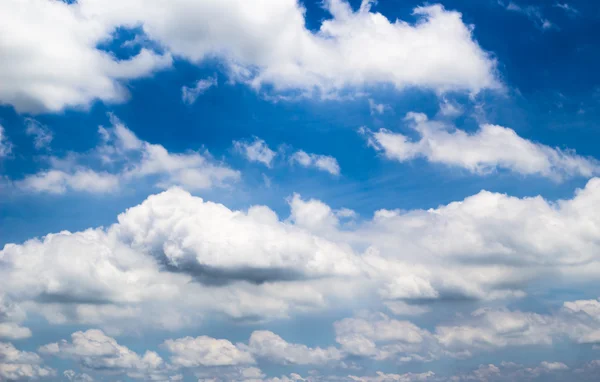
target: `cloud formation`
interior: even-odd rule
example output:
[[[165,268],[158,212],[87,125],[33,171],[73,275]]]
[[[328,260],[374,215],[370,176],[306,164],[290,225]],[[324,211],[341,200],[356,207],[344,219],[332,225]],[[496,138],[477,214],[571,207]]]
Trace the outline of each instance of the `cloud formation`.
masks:
[[[270,0],[251,5],[241,0],[213,1],[159,1],[143,5],[136,0],[110,1],[87,0],[72,2],[29,0],[25,2],[11,0],[2,2],[0,24],[7,28],[0,53],[4,66],[0,67],[0,103],[13,105],[19,112],[59,111],[68,107],[89,107],[94,101],[119,102],[127,98],[126,82],[171,66],[174,57],[198,63],[215,57],[224,63],[231,79],[245,83],[258,90],[270,88],[276,93],[297,92],[306,95],[315,93],[330,96],[345,89],[390,83],[398,89],[421,87],[441,92],[459,90],[475,93],[500,86],[495,73],[496,61],[478,45],[473,36],[473,27],[465,24],[460,13],[435,5],[415,8],[413,12],[419,21],[412,24],[403,20],[392,21],[371,9],[374,2],[365,0],[356,11],[344,0],[328,0],[323,5],[332,17],[324,20],[316,32],[306,28],[305,10],[297,0]],[[98,47],[114,42],[116,28],[140,28],[144,40],[154,42],[165,50],[160,53],[147,47],[125,59],[120,59]],[[129,45],[136,46],[136,38]]]
[[[419,135],[419,140],[413,140],[401,133],[395,133],[385,129],[374,132],[364,128],[360,130],[367,138],[370,145],[382,152],[389,159],[404,162],[421,157],[432,163],[438,163],[461,168],[476,174],[485,174],[502,169],[525,175],[538,175],[558,181],[570,177],[591,177],[600,173],[600,164],[597,160],[580,156],[571,151],[554,148],[522,138],[512,129],[496,125],[484,124],[477,131],[472,133],[461,130],[445,122],[428,119],[425,114],[410,112],[405,118],[409,127]]]

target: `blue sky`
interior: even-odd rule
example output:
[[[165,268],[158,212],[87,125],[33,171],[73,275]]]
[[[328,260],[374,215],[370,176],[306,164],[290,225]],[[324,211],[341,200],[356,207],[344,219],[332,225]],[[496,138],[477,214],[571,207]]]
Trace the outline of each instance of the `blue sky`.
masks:
[[[598,60],[600,7],[592,1],[447,1],[425,4],[417,1],[175,0],[141,4],[134,0],[7,0],[0,6],[0,151],[0,380],[62,381],[552,381],[593,381],[600,371],[599,235],[600,181]]]

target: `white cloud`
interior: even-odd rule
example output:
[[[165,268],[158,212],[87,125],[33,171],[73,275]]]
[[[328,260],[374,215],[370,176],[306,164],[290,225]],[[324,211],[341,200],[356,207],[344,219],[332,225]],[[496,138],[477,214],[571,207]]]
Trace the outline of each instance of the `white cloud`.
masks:
[[[461,106],[451,101],[446,98],[442,98],[440,102],[439,109],[440,107],[439,114],[444,117],[452,118],[460,116],[463,112]]]
[[[406,118],[410,127],[420,135],[419,140],[414,141],[402,134],[383,129],[373,133],[363,128],[361,132],[367,136],[370,145],[383,152],[387,158],[403,162],[422,157],[431,162],[460,167],[477,174],[486,174],[499,169],[507,169],[523,175],[538,175],[557,180],[575,176],[592,177],[600,172],[600,164],[595,159],[581,157],[570,151],[565,151],[530,141],[519,136],[512,129],[494,125],[482,125],[479,130],[473,133],[468,133],[444,122],[428,120],[426,115],[418,113],[408,113]]]
[[[311,365],[317,365],[329,363],[333,361],[338,361],[344,357],[341,351],[333,347],[323,348],[318,347],[314,348],[307,347],[307,345],[290,343],[286,341],[275,333],[264,330],[254,331],[251,336],[248,345],[248,350],[257,357],[266,358],[274,362],[282,364]]]
[[[29,0],[7,0],[0,3],[0,23],[5,31],[0,38],[0,84],[0,104],[11,104],[20,112],[59,111],[66,107],[81,106],[87,107],[96,99],[108,102],[123,101],[128,93],[121,81],[146,76],[155,71],[172,65],[170,54],[160,55],[143,48],[138,55],[123,61],[116,60],[114,56],[98,48],[99,44],[112,40],[113,26],[98,18],[90,17],[76,4],[71,5],[61,1]]]
[[[418,382],[433,381],[437,380],[436,374],[430,371],[422,373],[391,374],[387,374],[379,371],[376,376],[372,377],[369,376],[365,377],[349,376],[349,380],[359,382]]]
[[[123,373],[132,378],[145,379],[153,375],[160,375],[166,371],[161,357],[156,352],[146,351],[142,357],[126,347],[119,345],[115,339],[106,335],[101,330],[91,329],[84,332],[79,331],[71,334],[71,343],[65,340],[40,347],[39,352],[44,354],[76,360],[84,367],[92,370],[111,371]]]
[[[41,366],[42,360],[36,353],[21,351],[15,348],[12,344],[8,343],[0,342],[0,379],[10,381],[26,381],[35,380],[52,376],[55,374],[55,370]]]
[[[2,158],[8,156],[12,151],[12,146],[11,142],[7,139],[4,127],[0,124],[0,158]]]
[[[0,338],[2,338],[14,340],[27,338],[31,336],[31,330],[27,328],[20,326],[20,323],[25,320],[26,314],[24,310],[5,296],[4,294],[0,293]]]
[[[330,156],[307,153],[303,150],[299,150],[294,153],[291,157],[291,162],[296,163],[304,167],[310,168],[314,168],[330,173],[331,175],[338,176],[340,173],[340,167],[335,157]]]
[[[421,329],[411,322],[392,319],[383,313],[353,318],[346,318],[334,323],[336,340],[341,346],[343,351],[355,356],[371,357],[379,360],[386,359],[401,353],[409,355],[413,354],[413,357],[407,357],[403,360],[413,359],[415,353],[422,351],[424,343],[432,340],[431,334],[425,330]]]
[[[192,367],[232,366],[256,363],[251,354],[233,344],[229,341],[221,339],[217,339],[205,336],[201,336],[195,338],[187,337],[174,340],[170,339],[164,342],[163,346],[172,354],[171,359],[172,364],[177,366],[189,368]]]
[[[474,40],[471,26],[464,24],[460,13],[446,10],[440,5],[417,7],[413,11],[419,20],[413,24],[401,20],[391,21],[381,14],[371,11],[372,2],[365,0],[356,12],[344,0],[329,0],[323,4],[332,17],[323,21],[317,32],[307,30],[304,9],[297,0],[265,0],[255,4],[240,0],[213,1],[161,0],[148,5],[135,0],[113,1],[84,0],[71,3],[40,0],[2,1],[0,24],[9,32],[3,34],[0,53],[2,57],[0,103],[14,105],[19,112],[58,111],[66,107],[89,106],[93,101],[120,102],[128,96],[123,81],[147,76],[172,64],[171,54],[195,63],[216,57],[224,63],[232,79],[244,82],[257,89],[271,87],[278,93],[293,90],[308,94],[315,90],[326,96],[348,88],[390,83],[399,89],[415,86],[442,91],[463,90],[474,92],[499,86],[495,73],[495,62]],[[114,41],[116,28],[135,28],[143,28],[144,39],[158,43],[167,52],[163,55],[144,48],[129,60],[119,60],[97,46]]]
[[[600,223],[593,207],[600,201],[600,179],[593,179],[571,199],[549,202],[540,197],[522,199],[484,191],[463,200],[433,209],[407,211],[379,210],[372,219],[345,226],[340,224],[336,212],[323,202],[291,197],[289,218],[281,219],[266,206],[253,206],[246,211],[236,210],[195,197],[178,188],[154,196],[121,214],[114,226],[73,233],[63,232],[17,244],[7,244],[0,252],[0,287],[14,303],[55,323],[74,323],[92,325],[114,332],[151,327],[173,329],[187,327],[205,316],[218,314],[240,319],[267,320],[322,309],[332,309],[363,301],[387,305],[392,312],[397,308],[399,314],[418,313],[399,303],[404,300],[451,299],[508,300],[524,296],[529,285],[553,277],[592,283],[600,273],[598,241]],[[446,323],[442,326],[459,329],[438,333],[455,353],[472,343],[513,344],[515,340],[505,338],[496,322],[534,322],[546,320],[550,322],[520,336],[524,342],[537,337],[540,344],[559,333],[579,343],[595,343],[598,319],[584,311],[582,302],[578,312],[563,311],[559,317],[500,312],[481,314],[466,322]],[[408,336],[410,328],[422,337],[421,343],[408,341],[380,350],[376,337],[361,335],[355,347],[375,356],[396,355],[403,359],[432,359],[430,354],[417,351],[432,342],[431,335],[407,325],[401,332]],[[394,320],[381,317],[366,323]]]
[[[198,97],[203,94],[209,89],[214,86],[218,86],[217,78],[218,77],[214,76],[203,79],[198,80],[192,87],[183,86],[181,90],[182,90],[182,98],[183,102],[189,105],[195,103]]]
[[[33,175],[28,176],[16,183],[18,187],[24,190],[32,192],[41,193],[63,194],[69,190],[96,193],[106,193],[116,191],[119,187],[119,176],[103,172],[96,172],[90,169],[82,168],[69,173],[59,170],[53,170],[43,171]]]
[[[255,137],[252,142],[234,141],[234,148],[246,157],[246,159],[252,162],[257,162],[261,163],[270,168],[273,160],[277,154],[272,150],[268,146],[264,140]]]
[[[63,374],[69,381],[78,382],[93,382],[94,380],[92,377],[85,373],[83,373],[79,374],[72,370],[67,370],[63,372]]]
[[[61,194],[71,191],[98,193],[107,193],[119,190],[121,185],[133,182],[138,179],[152,177],[157,180],[156,187],[165,188],[175,185],[192,190],[226,186],[230,182],[239,179],[240,173],[213,160],[208,152],[203,153],[191,151],[184,153],[171,153],[161,145],[149,143],[141,140],[115,117],[111,116],[112,127],[108,128],[100,127],[99,132],[103,142],[88,153],[70,154],[65,158],[50,157],[51,168],[28,176],[14,182],[17,187],[32,192],[41,192]],[[91,161],[97,165],[78,164]]]
[[[51,131],[47,127],[43,125],[39,122],[31,118],[26,118],[26,134],[32,136],[34,140],[34,147],[39,150],[44,148],[48,148],[53,139],[53,135]]]
[[[379,114],[380,115],[391,109],[390,105],[376,103],[373,99],[368,99],[370,112],[371,115]]]

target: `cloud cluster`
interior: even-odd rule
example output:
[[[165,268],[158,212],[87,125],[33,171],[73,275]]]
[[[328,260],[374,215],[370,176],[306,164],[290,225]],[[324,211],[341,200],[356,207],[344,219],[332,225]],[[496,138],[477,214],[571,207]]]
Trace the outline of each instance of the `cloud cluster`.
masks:
[[[500,87],[495,73],[496,61],[478,45],[473,36],[473,27],[465,24],[460,13],[435,5],[415,8],[416,24],[400,20],[392,21],[372,10],[373,1],[365,0],[356,11],[345,0],[327,0],[323,5],[331,16],[315,31],[307,29],[305,10],[297,0],[265,0],[253,5],[241,0],[214,1],[162,0],[145,5],[136,0],[112,1],[84,0],[74,2],[36,0],[1,2],[0,23],[7,31],[1,39],[0,103],[13,105],[20,112],[58,111],[68,107],[86,107],[96,100],[119,102],[127,97],[125,82],[146,76],[172,65],[173,56],[196,63],[215,58],[224,63],[231,79],[246,83],[256,89],[270,89],[278,93],[290,91],[308,95],[315,93],[329,96],[345,89],[390,83],[399,89],[416,86],[440,92],[458,90],[473,92]],[[115,41],[117,28],[142,30],[139,35],[125,45],[132,48],[130,58],[118,59],[103,47],[109,47]],[[154,43],[164,50],[158,52],[146,46],[135,46],[142,40]],[[191,88],[189,100],[198,92]]]
[[[52,156],[48,158],[49,168],[15,181],[16,188],[30,192],[60,194],[70,191],[97,193],[106,193],[118,191],[122,185],[146,178],[154,180],[157,187],[166,188],[175,185],[184,187],[191,190],[204,189],[216,186],[222,186],[239,179],[240,173],[214,160],[207,151],[203,153],[194,151],[182,153],[171,153],[165,147],[140,140],[137,136],[115,117],[111,116],[112,127],[99,127],[100,144],[88,153],[70,153],[63,158]],[[35,145],[41,147],[50,143],[48,133],[39,134],[45,132],[36,124]]]
[[[15,348],[12,344],[8,343],[0,342],[0,379],[10,381],[28,381],[53,376],[56,372],[49,368],[42,366],[42,359],[35,353],[21,351]]]
[[[484,124],[476,132],[470,133],[459,129],[445,122],[430,120],[423,113],[407,113],[405,120],[409,122],[409,127],[419,135],[419,140],[413,140],[401,133],[395,133],[385,129],[374,132],[364,128],[360,130],[367,138],[370,145],[382,152],[389,159],[404,162],[424,157],[427,161],[465,169],[474,174],[486,174],[501,169],[507,170],[524,175],[537,175],[559,181],[565,178],[578,176],[591,178],[600,172],[600,164],[597,160],[580,156],[571,151],[554,148],[522,138],[512,129],[496,125]]]

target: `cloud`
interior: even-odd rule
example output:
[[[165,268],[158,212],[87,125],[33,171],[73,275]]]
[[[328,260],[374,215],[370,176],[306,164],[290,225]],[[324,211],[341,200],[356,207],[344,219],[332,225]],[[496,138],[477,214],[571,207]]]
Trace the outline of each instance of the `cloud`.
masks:
[[[175,185],[194,190],[225,186],[230,182],[239,179],[240,173],[213,160],[208,152],[203,153],[191,151],[184,153],[171,153],[161,145],[149,143],[141,140],[115,117],[111,116],[112,126],[108,128],[100,127],[101,143],[90,152],[77,154],[71,153],[64,158],[49,157],[50,168],[14,181],[15,186],[28,192],[62,194],[71,191],[98,193],[108,193],[118,191],[123,184],[127,184],[139,179],[147,178],[156,179],[156,187],[165,188]],[[91,167],[90,162],[96,164]]]
[[[234,148],[240,153],[245,156],[246,159],[252,162],[256,162],[261,163],[268,167],[272,167],[272,162],[277,154],[272,150],[268,146],[265,141],[259,138],[255,137],[252,142],[234,141]]]
[[[60,1],[30,0],[24,2],[17,0],[8,0],[0,4],[0,23],[7,31],[0,39],[0,81],[3,85],[0,91],[0,104],[12,104],[18,112],[60,111],[66,107],[87,107],[94,101],[118,102],[124,100],[128,93],[122,81],[148,76],[153,72],[170,66],[172,60],[169,54],[161,55],[144,48],[136,55],[126,60],[117,60],[113,55],[98,48],[99,44],[113,40],[114,26],[93,16],[88,17],[78,4],[70,4]]]
[[[289,343],[275,333],[264,330],[259,331],[254,331],[251,336],[248,345],[249,351],[257,357],[265,358],[280,364],[311,365],[319,365],[337,361],[343,358],[342,352],[334,347],[322,348],[318,347],[314,348],[310,348],[305,345]]]
[[[422,351],[424,343],[433,340],[431,334],[425,330],[421,329],[411,322],[392,319],[383,313],[360,317],[343,319],[334,323],[336,342],[340,344],[343,351],[352,355],[373,358],[379,360],[387,359],[400,353],[408,355],[404,360],[413,359],[410,355]]]
[[[26,312],[18,305],[14,303],[4,294],[0,294],[0,338],[14,340],[27,338],[31,337],[31,330],[27,328],[20,326],[20,323],[26,319]]]
[[[12,150],[12,145],[10,141],[8,140],[6,136],[4,127],[0,124],[0,158],[6,157],[7,156],[11,154]]]
[[[506,5],[502,0],[498,0],[498,4],[506,9],[506,10],[524,15],[536,24],[537,27],[543,30],[551,29],[556,27],[552,22],[545,18],[541,11],[540,7],[532,6],[521,6],[511,1]]]
[[[181,90],[182,90],[182,100],[185,104],[190,105],[196,102],[197,99],[200,95],[205,93],[209,89],[214,86],[218,86],[217,77],[215,76],[202,79],[198,80],[192,87],[183,86]]]
[[[556,3],[554,6],[563,10],[572,16],[576,16],[580,13],[578,9],[575,8],[571,5],[567,3]]]
[[[82,168],[69,173],[59,170],[53,170],[43,171],[33,175],[28,176],[16,183],[19,188],[31,192],[40,193],[63,194],[70,190],[75,191],[83,191],[93,193],[108,193],[118,190],[120,181],[118,176],[104,172],[96,172],[90,169]]]
[[[379,114],[380,115],[391,109],[390,105],[376,103],[373,99],[368,99],[370,112],[371,115]]]
[[[93,382],[94,380],[92,377],[85,373],[83,373],[79,374],[72,370],[67,370],[63,372],[63,374],[69,381],[78,382]]]
[[[336,176],[340,175],[340,167],[337,161],[334,157],[330,156],[308,153],[302,150],[298,150],[292,155],[290,159],[292,163],[295,163],[307,168],[315,168],[329,173],[332,175]]]
[[[53,139],[53,135],[51,131],[47,127],[43,125],[39,122],[31,118],[26,118],[26,135],[33,136],[34,142],[34,147],[39,150],[41,149],[48,148]]]
[[[172,364],[177,366],[186,368],[195,367],[233,366],[240,365],[254,364],[255,361],[251,354],[241,349],[227,340],[217,339],[205,336],[201,336],[195,338],[187,337],[174,340],[170,339],[164,342],[163,346],[172,354],[171,359]]]
[[[23,381],[36,380],[42,378],[50,377],[55,374],[55,370],[41,366],[42,360],[36,353],[21,351],[15,348],[12,344],[8,343],[0,342],[0,379],[10,381]]]
[[[369,144],[379,151],[382,151],[387,158],[403,162],[422,157],[433,163],[438,163],[463,168],[475,174],[487,174],[500,169],[505,169],[524,175],[534,175],[546,177],[558,181],[572,176],[591,177],[600,172],[600,164],[595,159],[582,157],[569,150],[565,151],[530,141],[519,136],[512,129],[500,126],[487,124],[483,125],[474,133],[469,133],[444,122],[429,120],[426,115],[418,113],[408,113],[406,119],[409,123],[409,127],[419,134],[419,140],[412,140],[405,135],[384,129],[374,132],[364,129],[359,130],[367,137]]]
[[[254,206],[246,210],[232,210],[220,204],[209,202],[176,188],[151,197],[120,215],[117,223],[109,227],[52,234],[20,244],[7,244],[0,252],[0,287],[15,304],[54,323],[76,323],[96,326],[113,332],[150,327],[173,329],[186,327],[206,316],[217,314],[243,320],[271,320],[305,312],[344,308],[350,301],[387,305],[389,310],[399,314],[422,313],[397,302],[413,305],[437,299],[465,299],[502,302],[525,296],[529,286],[554,278],[592,283],[600,273],[598,242],[600,222],[593,209],[600,197],[600,180],[593,179],[571,199],[550,202],[540,197],[520,198],[484,191],[468,198],[432,209],[407,211],[379,210],[373,218],[344,226],[333,209],[319,200],[303,200],[298,194],[289,199],[291,215],[282,220],[267,206]],[[476,316],[470,321],[446,324],[453,331],[436,333],[449,344],[465,344],[469,338],[492,338],[493,342],[512,344],[491,325],[493,317],[501,317],[503,321],[546,320],[552,323],[569,322],[570,332],[548,324],[533,333],[544,342],[557,331],[579,343],[595,343],[596,319],[591,314],[564,312],[557,318],[491,312]],[[359,344],[378,344],[378,339],[363,335]],[[429,359],[431,355],[409,352],[402,356]],[[428,345],[432,336],[413,328]],[[401,346],[409,350],[422,345],[410,342]],[[379,317],[375,321],[389,322],[396,319]],[[386,349],[387,354],[399,354],[399,350]],[[520,336],[524,341],[531,337],[526,333]],[[455,353],[466,350],[456,345]]]
[[[353,11],[348,3],[342,0],[329,0],[323,4],[332,17],[323,21],[317,31],[306,29],[305,9],[295,0],[270,0],[251,5],[241,0],[214,1],[162,0],[149,5],[133,0],[106,1],[88,0],[73,2],[29,0],[24,4],[17,0],[2,3],[0,23],[6,28],[0,54],[2,58],[0,103],[13,105],[19,112],[59,111],[67,107],[88,107],[93,101],[120,102],[127,98],[126,81],[148,76],[157,71],[172,66],[172,56],[195,63],[216,58],[223,62],[231,78],[259,89],[271,88],[276,94],[292,91],[330,95],[345,89],[390,83],[398,89],[417,86],[441,92],[458,90],[473,92],[500,87],[495,73],[496,63],[474,40],[471,26],[465,24],[460,13],[435,5],[414,8],[413,14],[419,19],[415,24],[400,20],[392,21],[371,9],[373,2],[364,0],[359,10]],[[164,54],[145,48],[129,58],[120,60],[99,47],[115,41],[117,28],[141,28],[144,40],[152,42],[164,49]]]
[[[143,253],[154,254],[175,270],[189,272],[205,282],[224,282],[240,279],[259,283],[265,281],[301,279],[331,275],[351,275],[359,272],[350,249],[309,233],[297,227],[280,222],[273,211],[263,206],[252,207],[246,212],[230,210],[222,205],[204,201],[181,190],[173,189],[159,195],[150,197],[147,201],[119,216],[119,223],[112,228],[122,242]]]
[[[162,358],[156,352],[146,351],[142,357],[126,347],[119,345],[115,339],[106,335],[100,330],[91,329],[84,332],[79,331],[71,334],[71,342],[65,340],[40,347],[39,352],[47,355],[76,360],[81,366],[91,370],[111,371],[125,374],[132,378],[145,379],[153,375],[161,375],[166,372]]]

